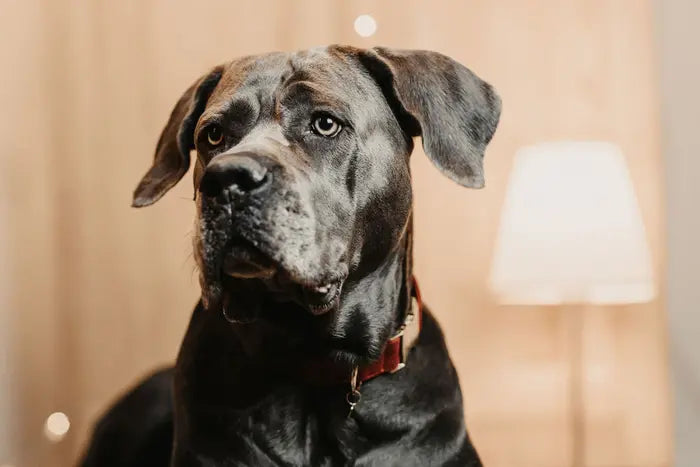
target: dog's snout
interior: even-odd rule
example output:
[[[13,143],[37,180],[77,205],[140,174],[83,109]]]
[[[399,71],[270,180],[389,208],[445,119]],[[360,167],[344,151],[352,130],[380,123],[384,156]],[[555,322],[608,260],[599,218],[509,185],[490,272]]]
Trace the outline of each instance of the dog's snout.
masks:
[[[200,183],[199,190],[208,197],[216,197],[225,190],[232,189],[244,194],[262,190],[270,184],[272,174],[257,159],[254,154],[237,154],[233,155],[222,155],[215,158],[207,166]]]

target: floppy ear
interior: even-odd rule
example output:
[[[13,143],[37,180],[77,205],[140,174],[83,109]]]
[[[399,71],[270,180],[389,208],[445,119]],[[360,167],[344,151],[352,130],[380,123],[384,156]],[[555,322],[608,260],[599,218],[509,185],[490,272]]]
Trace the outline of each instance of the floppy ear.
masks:
[[[422,136],[424,150],[433,163],[449,178],[466,187],[479,188],[484,187],[483,160],[485,148],[494,134],[500,115],[501,101],[493,88],[465,67],[450,58],[435,52],[375,48],[359,53],[360,60],[377,81],[403,128],[411,136]]]
[[[132,207],[142,207],[150,205],[156,202],[184,176],[190,166],[190,152],[194,147],[194,131],[198,120],[205,108],[208,99],[221,78],[223,67],[219,66],[201,78],[186,90],[175,106],[157,144],[153,165],[143,177],[133,193]]]

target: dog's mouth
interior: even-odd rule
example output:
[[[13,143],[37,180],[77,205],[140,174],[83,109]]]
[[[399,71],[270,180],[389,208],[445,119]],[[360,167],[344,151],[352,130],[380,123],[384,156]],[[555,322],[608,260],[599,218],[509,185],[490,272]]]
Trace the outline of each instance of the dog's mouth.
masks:
[[[336,281],[319,286],[312,287],[302,286],[302,293],[308,307],[312,314],[317,315],[324,314],[337,306],[338,304],[343,283],[341,279]]]
[[[223,258],[222,268],[222,272],[227,275],[235,278],[244,279],[271,279],[277,272],[278,268],[272,259],[252,244],[242,239],[235,239],[231,244],[228,251]]]
[[[221,269],[222,273],[230,278],[244,280],[259,280],[265,283],[281,297],[298,303],[315,315],[323,315],[338,306],[344,280],[340,278],[310,281],[292,275],[281,267],[271,256],[265,253],[256,245],[242,238],[236,238],[231,241],[226,253],[223,258]]]

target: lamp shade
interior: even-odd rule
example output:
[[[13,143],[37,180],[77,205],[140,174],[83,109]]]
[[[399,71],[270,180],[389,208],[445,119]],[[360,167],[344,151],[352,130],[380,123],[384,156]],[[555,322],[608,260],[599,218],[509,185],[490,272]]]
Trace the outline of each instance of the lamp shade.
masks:
[[[517,152],[507,191],[495,248],[490,279],[490,286],[503,303],[524,304],[598,303],[617,304],[651,301],[655,293],[649,250],[639,209],[623,155],[617,146],[604,142],[555,142],[526,147]]]

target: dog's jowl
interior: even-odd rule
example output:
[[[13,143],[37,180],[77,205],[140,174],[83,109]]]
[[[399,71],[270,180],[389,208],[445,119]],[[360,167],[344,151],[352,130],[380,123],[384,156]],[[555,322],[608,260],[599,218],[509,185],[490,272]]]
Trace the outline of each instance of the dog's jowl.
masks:
[[[97,424],[83,466],[384,466],[481,465],[465,427],[459,382],[437,323],[421,301],[412,271],[412,194],[409,161],[415,137],[420,136],[426,154],[444,175],[465,187],[483,187],[483,156],[500,116],[500,100],[491,86],[454,60],[434,52],[334,46],[295,53],[275,53],[232,60],[205,73],[180,97],[159,139],[153,164],[134,191],[133,206],[152,205],[180,180],[193,164],[195,218],[193,247],[202,290],[174,368],[158,372],[117,402]]]

